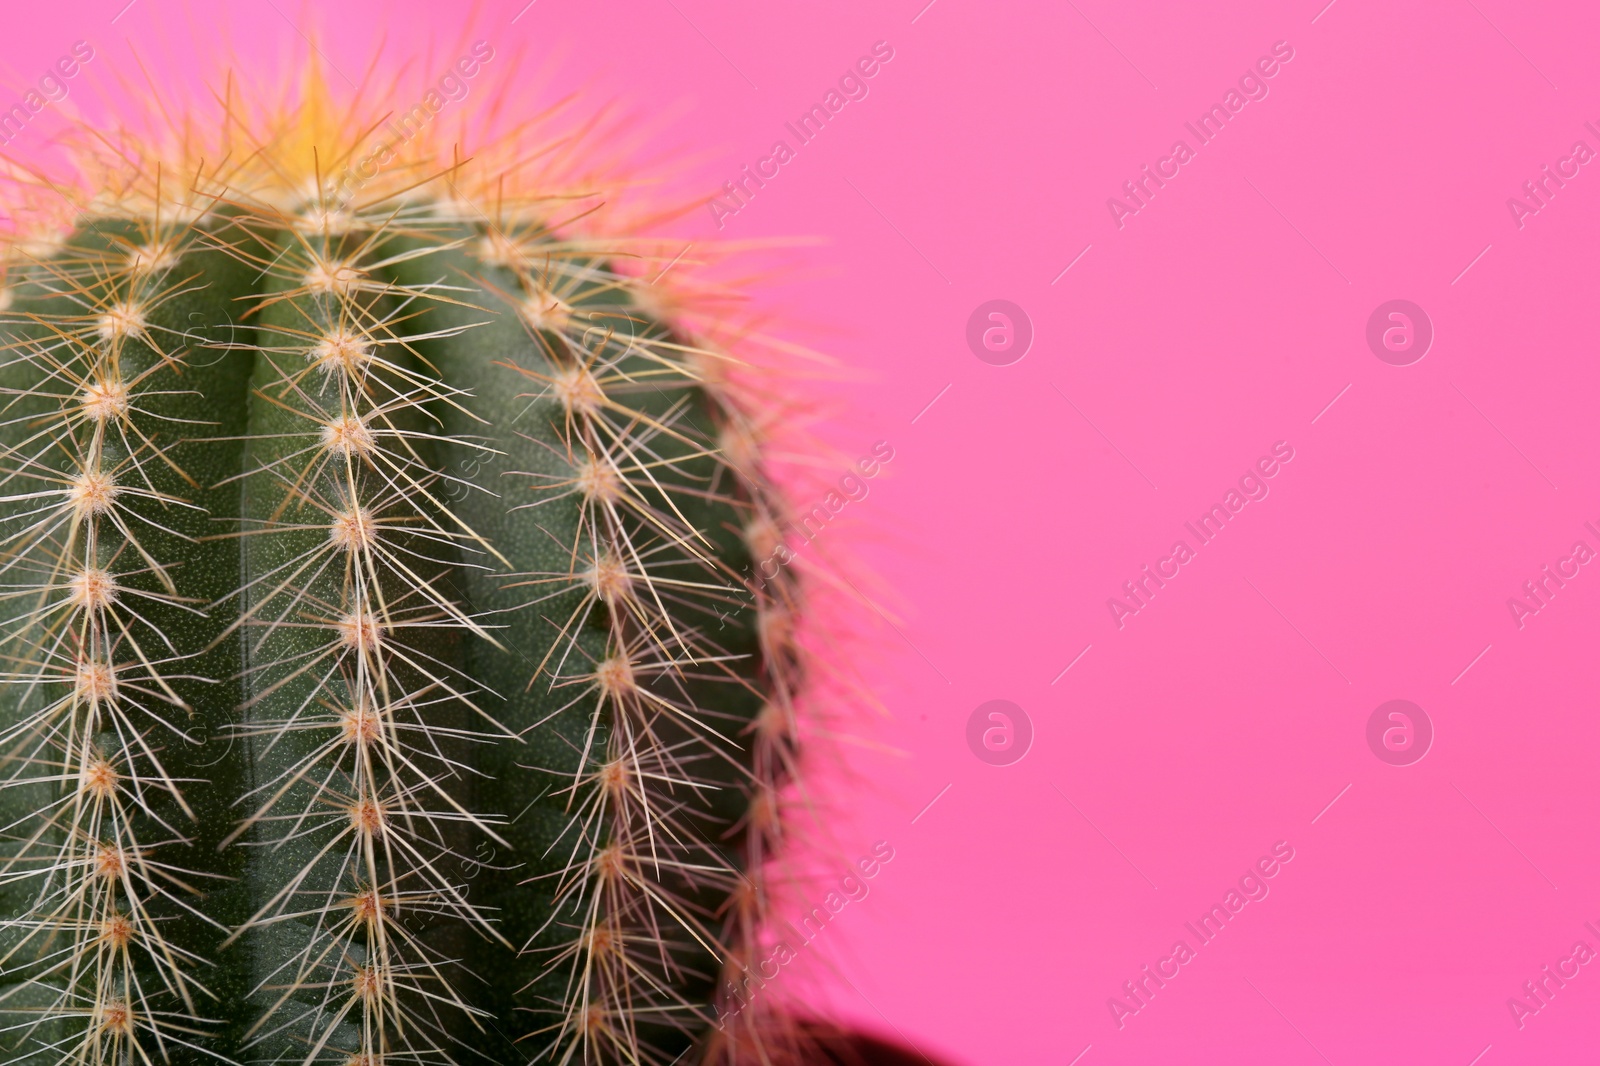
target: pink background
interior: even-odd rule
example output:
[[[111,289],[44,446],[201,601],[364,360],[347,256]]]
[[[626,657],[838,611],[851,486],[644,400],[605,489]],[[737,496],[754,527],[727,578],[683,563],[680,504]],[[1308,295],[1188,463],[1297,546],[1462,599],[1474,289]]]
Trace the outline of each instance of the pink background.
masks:
[[[890,42],[894,59],[721,233],[734,240],[819,236],[763,294],[795,332],[865,375],[834,387],[826,440],[850,454],[886,438],[897,451],[884,476],[825,533],[827,549],[878,575],[874,602],[899,622],[852,646],[865,687],[892,716],[857,729],[883,747],[853,749],[854,794],[834,802],[838,848],[851,857],[886,839],[897,856],[827,931],[795,982],[858,1022],[958,1063],[1560,1064],[1586,1061],[1600,1041],[1600,966],[1590,964],[1519,1031],[1505,1001],[1600,923],[1595,655],[1600,578],[1591,564],[1519,631],[1505,601],[1600,523],[1594,320],[1600,179],[1590,164],[1520,230],[1505,202],[1580,139],[1600,151],[1584,120],[1600,120],[1600,15],[1592,5],[1494,0],[1168,3],[658,0],[598,4],[487,2],[472,35],[560,60],[553,81],[642,105],[688,162],[681,181],[708,194],[756,159],[877,40]],[[216,14],[160,0],[110,0],[8,6],[1,49],[13,95],[80,37],[125,66],[129,46],[182,65],[190,35],[214,52]],[[237,38],[270,55],[320,20],[330,61],[359,70],[384,27],[397,56],[436,40],[441,58],[466,30],[441,4],[341,4],[337,17],[265,0],[230,7]],[[1105,603],[1279,439],[1296,450],[1271,487],[1119,631]],[[1119,1030],[1106,1001],[1156,959],[1278,840],[1296,855],[1227,930]],[[1159,156],[1277,40],[1295,55],[1217,139],[1119,230],[1105,201]],[[963,341],[970,311],[994,297],[1021,304],[1037,333],[1027,357],[1004,368],[980,363]],[[1372,309],[1395,297],[1421,304],[1437,331],[1427,357],[1406,368],[1380,362],[1363,339]],[[1394,697],[1419,703],[1437,730],[1432,750],[1415,766],[1386,766],[1364,740],[1368,715]],[[1020,763],[986,766],[966,746],[968,714],[995,697],[1019,703],[1037,734]],[[715,235],[709,211],[677,224],[686,240]]]

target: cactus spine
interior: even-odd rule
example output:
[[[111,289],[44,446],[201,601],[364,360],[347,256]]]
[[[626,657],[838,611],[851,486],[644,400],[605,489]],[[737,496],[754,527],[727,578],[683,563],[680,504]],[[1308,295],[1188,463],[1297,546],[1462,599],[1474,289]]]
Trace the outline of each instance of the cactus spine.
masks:
[[[492,146],[484,166],[439,165],[450,154],[422,139],[392,172],[354,188],[331,185],[322,165],[352,154],[364,128],[315,81],[264,121],[228,88],[220,140],[155,143],[123,132],[81,149],[74,185],[13,174],[12,199],[26,207],[72,188],[62,226],[11,238],[0,312],[4,690],[0,692],[0,1033],[9,1060],[101,1064],[219,1061],[291,1063],[668,1062],[705,1034],[721,975],[752,955],[766,901],[765,858],[779,837],[778,792],[794,768],[794,582],[749,583],[752,530],[770,529],[778,507],[726,354],[660,312],[656,287],[624,269],[622,245],[558,220],[598,197],[552,167],[519,165],[525,137]]]

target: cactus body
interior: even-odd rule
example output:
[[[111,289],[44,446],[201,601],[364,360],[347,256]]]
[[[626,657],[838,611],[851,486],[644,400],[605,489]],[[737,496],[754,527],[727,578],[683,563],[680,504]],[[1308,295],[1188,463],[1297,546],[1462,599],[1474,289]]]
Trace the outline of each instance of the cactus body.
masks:
[[[1,1035],[8,1061],[382,1063],[672,1060],[705,1030],[719,973],[753,933],[763,895],[758,859],[775,835],[775,791],[786,775],[796,663],[772,588],[750,591],[744,530],[770,513],[772,493],[746,449],[736,464],[720,445],[748,438],[741,410],[709,372],[721,357],[659,316],[648,283],[620,272],[613,247],[551,229],[543,212],[404,180],[343,198],[304,181],[341,146],[312,116],[313,131],[240,169],[174,171],[144,158],[78,211],[65,238],[11,242],[4,294],[3,559],[0,820]]]

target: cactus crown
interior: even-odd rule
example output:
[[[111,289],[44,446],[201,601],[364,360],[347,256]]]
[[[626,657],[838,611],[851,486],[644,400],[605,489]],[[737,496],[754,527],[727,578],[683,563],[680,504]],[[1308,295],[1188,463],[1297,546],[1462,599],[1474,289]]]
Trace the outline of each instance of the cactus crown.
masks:
[[[70,179],[11,173],[13,209],[34,222],[7,240],[0,318],[0,515],[4,692],[0,692],[0,1035],[9,1061],[378,1063],[670,1061],[704,1032],[720,973],[752,955],[766,903],[765,861],[780,836],[778,793],[795,770],[798,593],[790,575],[751,584],[745,530],[773,528],[782,505],[762,466],[758,423],[734,358],[674,306],[653,275],[672,257],[601,234],[590,216],[610,193],[594,149],[528,126],[485,146],[474,162],[436,130],[386,147],[391,160],[371,175],[352,169],[382,118],[314,78],[261,109],[229,79],[208,132],[200,115],[80,136]]]

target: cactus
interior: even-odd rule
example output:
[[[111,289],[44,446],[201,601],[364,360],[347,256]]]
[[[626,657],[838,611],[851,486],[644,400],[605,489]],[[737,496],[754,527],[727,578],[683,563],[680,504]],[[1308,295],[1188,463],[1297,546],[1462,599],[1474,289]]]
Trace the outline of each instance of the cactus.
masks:
[[[30,222],[6,238],[0,333],[3,690],[0,704],[0,1042],[7,1062],[110,1064],[223,1061],[288,1063],[671,1062],[697,1041],[729,1055],[741,1040],[709,1033],[720,977],[753,956],[767,899],[766,860],[779,839],[779,792],[795,771],[798,588],[792,576],[750,581],[752,552],[766,556],[782,502],[762,463],[755,409],[730,353],[694,328],[653,280],[669,258],[607,236],[587,219],[609,190],[576,141],[551,154],[523,127],[464,163],[459,144],[434,131],[399,145],[374,175],[351,165],[383,115],[313,79],[273,95],[219,88],[212,135],[201,113],[82,131],[68,176],[13,170],[6,185],[13,214]]]

